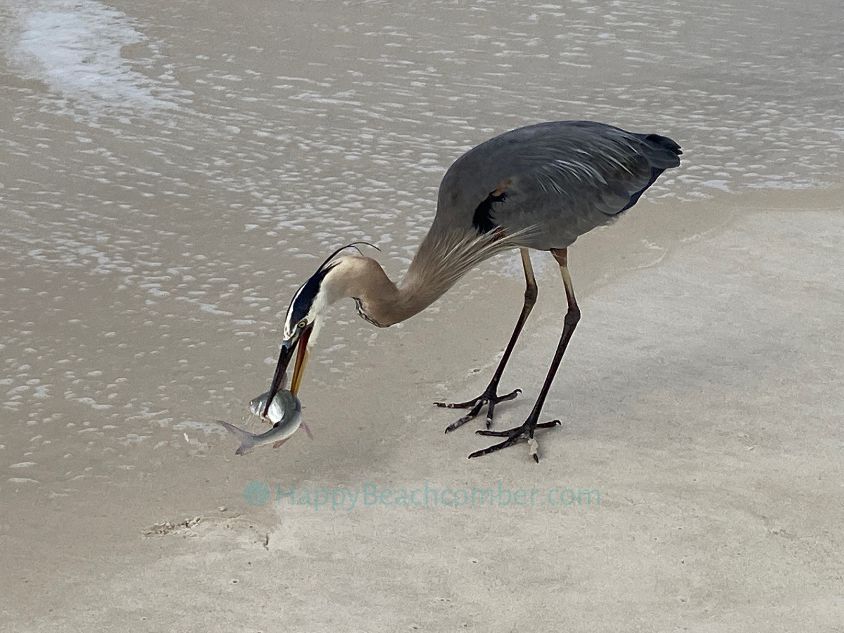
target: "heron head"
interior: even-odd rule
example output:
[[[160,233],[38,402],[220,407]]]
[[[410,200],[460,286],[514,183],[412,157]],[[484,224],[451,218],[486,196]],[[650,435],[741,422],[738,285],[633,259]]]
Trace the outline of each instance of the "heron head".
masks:
[[[293,295],[284,320],[283,339],[280,348],[278,361],[263,416],[283,383],[288,366],[296,351],[296,358],[289,390],[294,394],[298,393],[308,356],[309,348],[315,340],[326,308],[345,295],[341,286],[333,281],[341,267],[344,259],[337,257],[344,249],[357,248],[357,244],[373,245],[366,242],[354,242],[334,251],[320,266],[316,271]]]

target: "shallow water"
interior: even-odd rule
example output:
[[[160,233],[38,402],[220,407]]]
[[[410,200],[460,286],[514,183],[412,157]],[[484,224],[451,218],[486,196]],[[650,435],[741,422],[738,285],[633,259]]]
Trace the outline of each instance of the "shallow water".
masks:
[[[654,131],[675,137],[686,149],[684,167],[664,175],[646,197],[676,204],[675,223],[685,223],[682,203],[752,188],[818,187],[839,179],[844,132],[844,57],[840,45],[840,3],[728,3],[628,1],[551,3],[510,2],[452,3],[320,2],[146,3],[49,0],[1,1],[0,111],[0,315],[3,367],[0,383],[0,464],[7,464],[0,486],[47,485],[58,494],[78,481],[138,466],[127,456],[138,444],[164,448],[215,412],[239,413],[270,377],[279,320],[291,291],[327,250],[353,238],[377,241],[392,272],[408,261],[433,216],[436,187],[445,168],[463,151],[497,132],[541,119],[601,119],[637,131]],[[374,335],[347,310],[321,344],[353,362],[355,348]]]

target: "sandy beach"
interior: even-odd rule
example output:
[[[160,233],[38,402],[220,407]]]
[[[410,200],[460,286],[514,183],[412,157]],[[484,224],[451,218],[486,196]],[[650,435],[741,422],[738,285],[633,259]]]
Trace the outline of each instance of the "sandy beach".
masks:
[[[820,3],[816,11],[699,5],[655,11],[648,3],[473,7],[437,4],[388,11],[374,2],[339,6],[266,3],[208,11],[202,2],[172,4],[45,0],[30,4],[0,2],[3,33],[0,181],[0,318],[4,367],[0,387],[0,631],[303,631],[835,632],[844,630],[842,464],[844,256],[841,246],[841,57],[830,53],[840,7]],[[486,262],[429,309],[403,324],[380,331],[357,317],[353,303],[338,304],[320,336],[300,394],[313,439],[300,432],[282,448],[235,456],[235,444],[212,419],[260,427],[245,416],[249,400],[268,387],[289,295],[333,247],[354,238],[376,241],[387,273],[399,278],[431,220],[441,173],[463,151],[497,131],[562,114],[670,134],[683,144],[685,163],[662,179],[620,221],[581,237],[569,252],[582,317],[544,410],[563,425],[539,435],[542,461],[534,465],[523,446],[470,462],[466,455],[489,444],[477,420],[446,436],[455,413],[433,407],[434,400],[465,400],[485,387],[520,309],[523,286],[515,252]],[[520,424],[532,406],[559,336],[566,298],[551,256],[533,253],[540,298],[501,385],[523,395],[497,408],[496,428]]]
[[[451,414],[431,409],[430,401],[448,392],[464,396],[482,388],[492,364],[481,360],[506,329],[504,322],[460,348],[460,331],[444,335],[477,373],[459,374],[439,352],[403,341],[428,338],[433,324],[412,322],[385,346],[413,349],[413,355],[382,348],[370,349],[338,387],[324,368],[303,393],[316,438],[299,437],[282,449],[235,458],[229,438],[218,435],[192,437],[192,444],[144,455],[156,468],[137,479],[131,466],[107,485],[45,499],[25,485],[4,485],[4,498],[15,505],[2,524],[6,561],[4,618],[11,630],[255,631],[390,630],[566,630],[836,631],[844,615],[836,587],[841,581],[841,369],[840,213],[830,206],[839,192],[741,196],[723,212],[733,220],[611,281],[582,291],[583,322],[547,408],[565,424],[540,438],[544,459],[535,467],[519,449],[470,463],[464,456],[484,443],[469,430],[442,435]],[[554,311],[563,299],[549,268],[541,279],[539,313],[505,383],[526,388],[525,396],[500,411],[502,426],[525,415],[557,334]],[[489,305],[465,305],[469,318],[489,319]],[[403,389],[373,389],[390,383],[390,372],[408,375]],[[506,299],[516,307],[520,288],[513,280]]]

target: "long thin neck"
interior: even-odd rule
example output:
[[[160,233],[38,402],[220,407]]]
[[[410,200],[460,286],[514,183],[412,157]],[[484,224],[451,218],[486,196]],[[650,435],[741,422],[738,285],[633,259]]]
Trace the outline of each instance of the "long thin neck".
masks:
[[[424,274],[425,271],[412,263],[401,282],[397,284],[388,278],[382,267],[374,260],[370,260],[374,265],[367,266],[367,273],[358,277],[355,284],[358,288],[354,298],[361,300],[364,316],[379,326],[386,327],[406,320],[422,311],[434,302],[450,288],[451,284],[438,283],[436,279],[432,279]]]
[[[478,235],[475,231],[467,232],[457,231],[445,233],[431,231],[422,242],[402,281],[398,284],[391,281],[377,262],[368,258],[356,258],[358,270],[349,286],[348,295],[360,299],[365,316],[377,324],[384,327],[406,320],[428,307],[446,292],[467,272],[489,257],[515,245],[508,239],[488,234]]]

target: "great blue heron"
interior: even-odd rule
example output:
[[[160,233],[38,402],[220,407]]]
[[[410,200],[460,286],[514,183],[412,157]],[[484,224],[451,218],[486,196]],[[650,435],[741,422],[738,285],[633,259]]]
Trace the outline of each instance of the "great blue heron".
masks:
[[[279,356],[267,403],[277,393],[294,351],[298,347],[290,391],[298,392],[309,350],[326,308],[343,297],[353,298],[360,317],[381,328],[409,319],[439,298],[469,270],[504,250],[520,248],[526,283],[523,306],[507,347],[485,391],[476,398],[455,404],[435,403],[443,407],[469,409],[468,413],[447,427],[448,433],[474,418],[487,406],[486,427],[477,434],[506,438],[502,442],[468,455],[472,459],[527,440],[533,460],[540,461],[534,430],[559,425],[559,420],[539,423],[540,413],[563,355],[580,317],[567,264],[567,249],[578,237],[594,228],[609,223],[634,204],[663,171],[679,165],[680,146],[671,139],[657,134],[636,134],[605,124],[586,121],[564,121],[535,124],[503,133],[466,152],[448,169],[440,185],[435,219],[399,285],[390,280],[376,260],[361,255],[341,254],[348,246],[335,251],[295,293],[287,310]],[[524,424],[502,431],[490,430],[496,403],[514,399],[520,390],[498,396],[499,380],[538,295],[528,249],[550,251],[560,268],[568,305],[560,341],[537,399]]]

